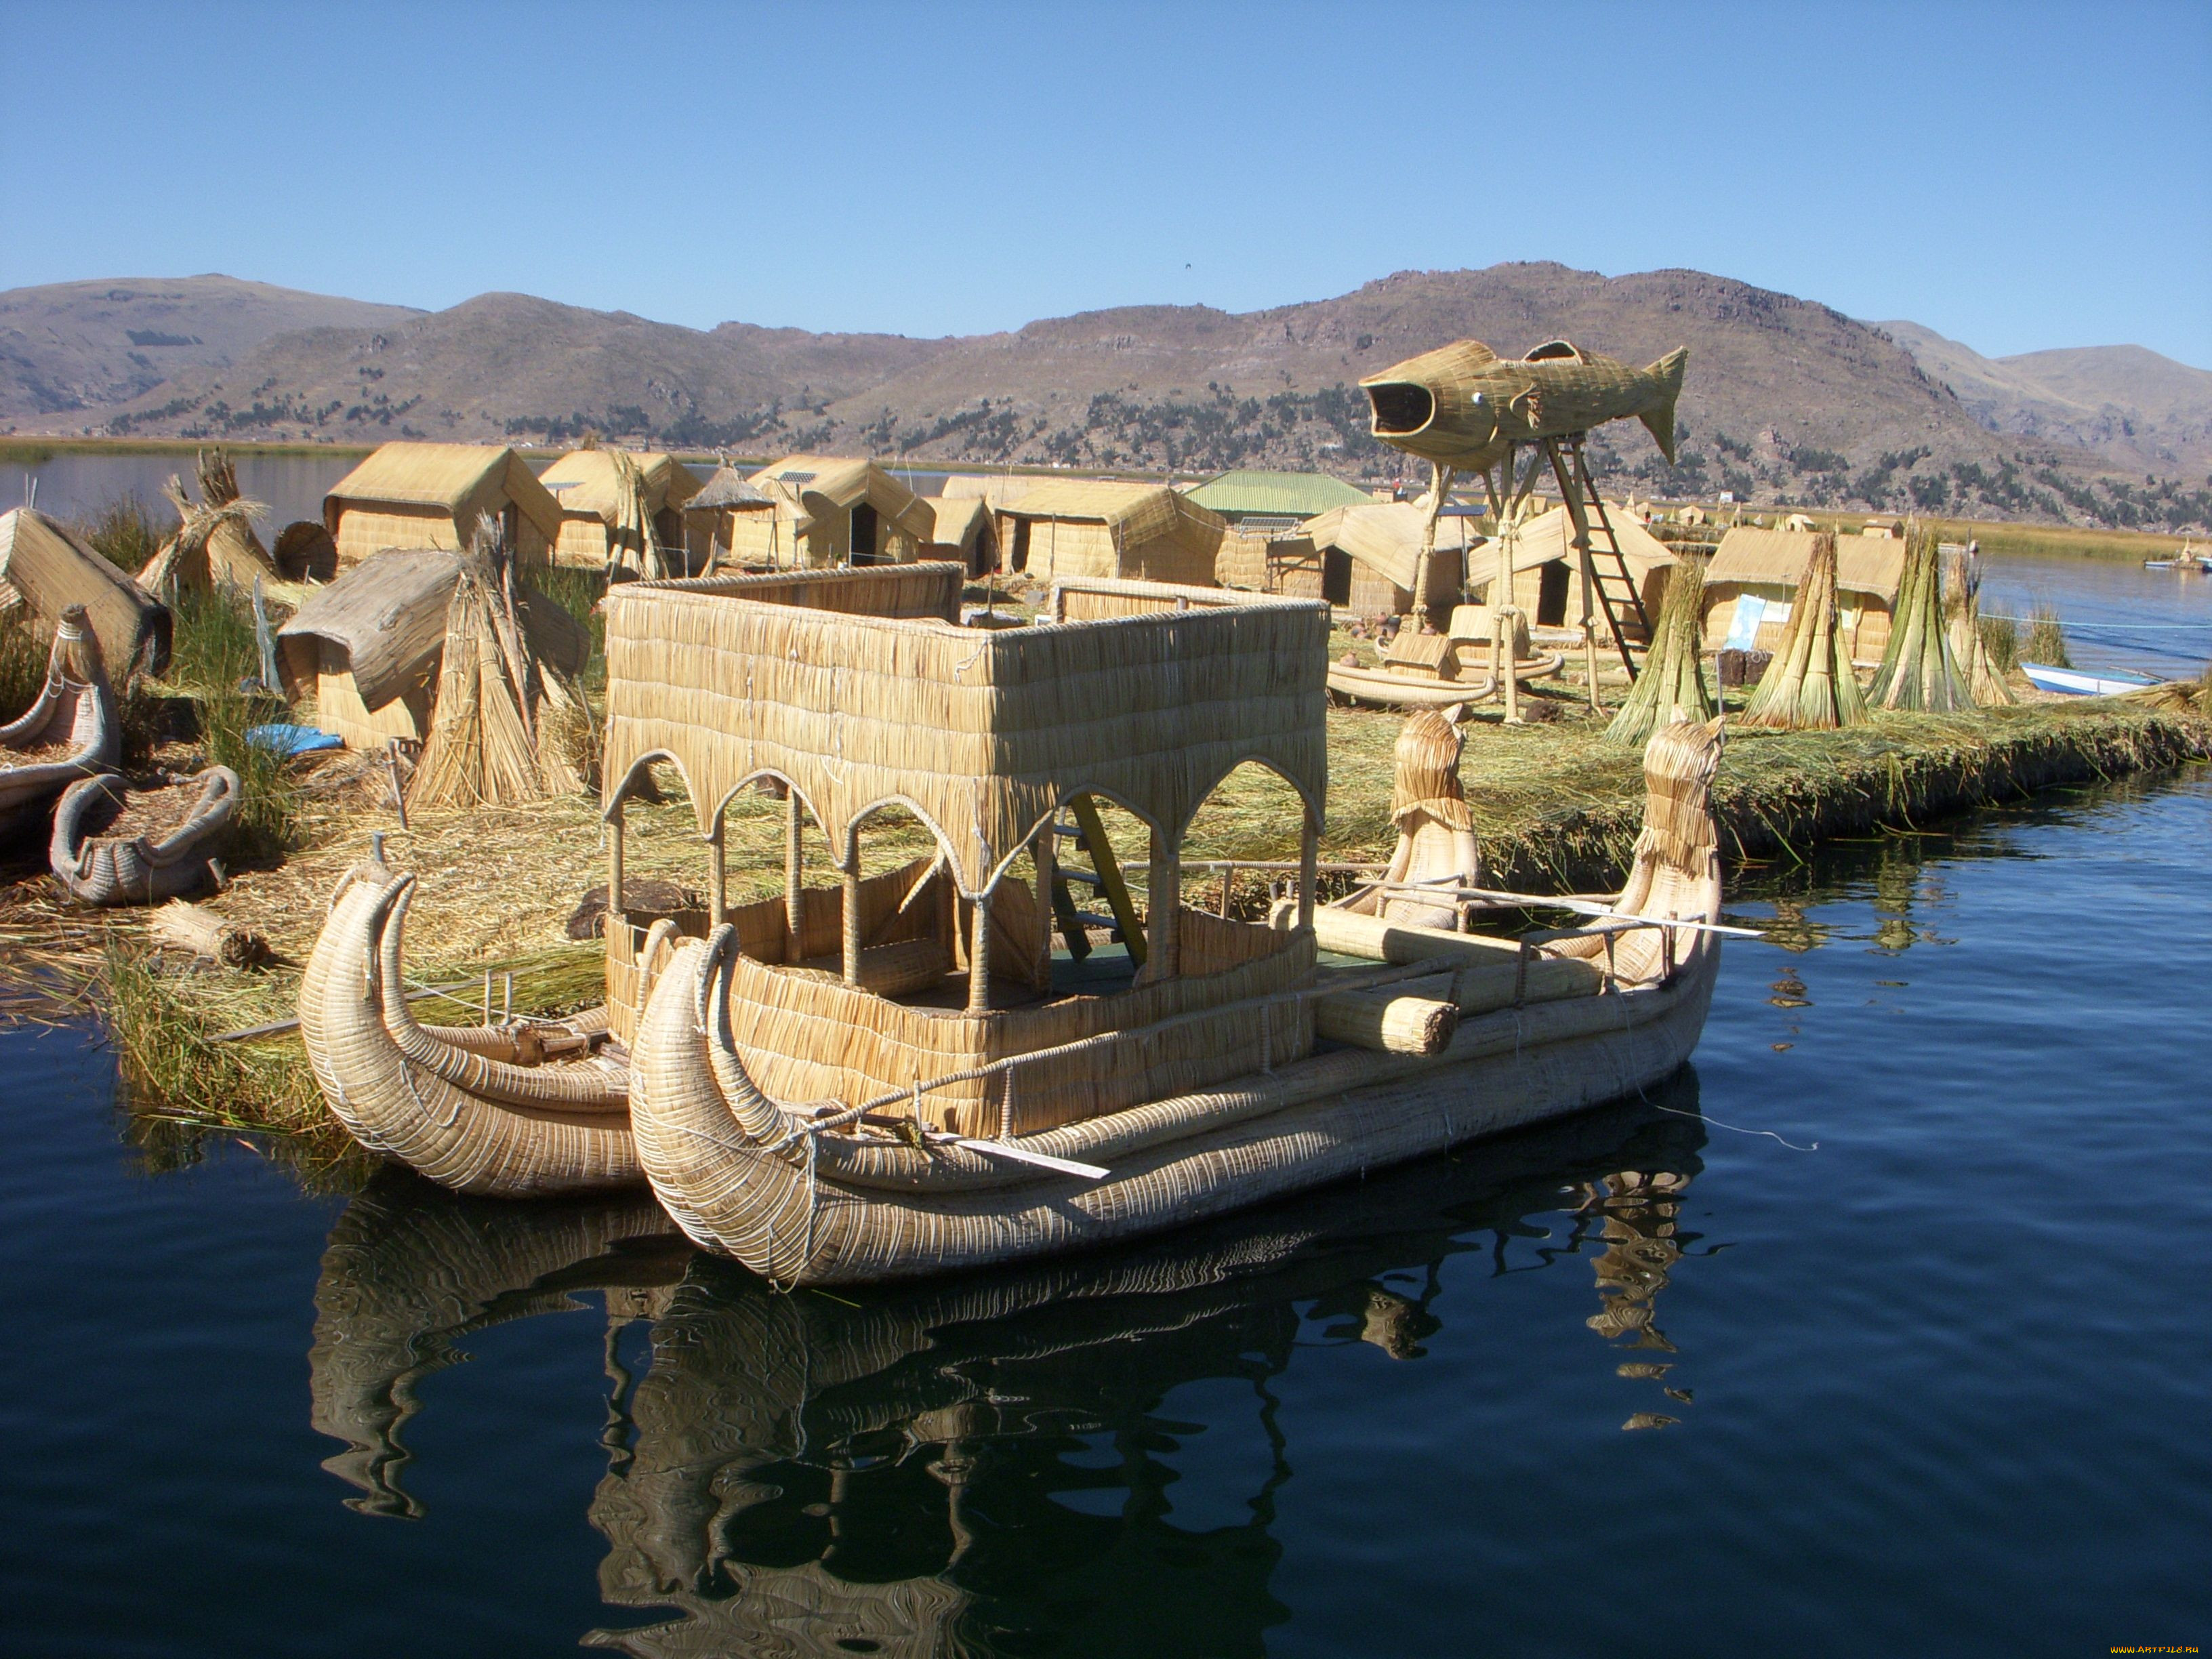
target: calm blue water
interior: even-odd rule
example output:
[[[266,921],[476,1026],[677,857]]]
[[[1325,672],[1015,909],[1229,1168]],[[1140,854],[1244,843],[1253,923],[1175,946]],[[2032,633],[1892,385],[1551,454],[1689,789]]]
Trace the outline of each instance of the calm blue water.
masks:
[[[0,1646],[69,1655],[704,1653],[1085,1655],[2075,1655],[2212,1634],[2212,1467],[2203,1289],[2212,1261],[2203,989],[2212,979],[2212,772],[2056,796],[1937,835],[1849,845],[1737,884],[1741,916],[1779,919],[1791,950],[1734,945],[1695,1071],[1653,1097],[1131,1252],[884,1294],[779,1296],[668,1238],[647,1206],[475,1205],[399,1180],[349,1201],[303,1197],[287,1174],[225,1139],[193,1166],[152,1175],[119,1135],[104,1057],[79,1035],[0,1035],[14,1143],[0,1170],[0,1279],[19,1357],[0,1407]]]

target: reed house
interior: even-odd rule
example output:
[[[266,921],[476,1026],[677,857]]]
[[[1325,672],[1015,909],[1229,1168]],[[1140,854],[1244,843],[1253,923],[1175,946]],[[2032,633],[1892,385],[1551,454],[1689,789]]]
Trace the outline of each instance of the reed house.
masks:
[[[1206,586],[1217,586],[1216,561],[1227,526],[1224,518],[1164,484],[1050,479],[1034,485],[994,511],[994,526],[1006,568],[1046,580],[1066,577],[1130,579]]]
[[[489,514],[499,522],[520,564],[544,564],[561,534],[561,508],[525,460],[513,448],[425,442],[392,442],[380,447],[326,494],[324,517],[342,567],[391,549],[428,548],[460,549],[472,539],[479,515]]]
[[[1273,590],[1293,596],[1319,598],[1361,615],[1403,615],[1412,611],[1427,525],[1427,508],[1415,503],[1363,501],[1335,507],[1309,520],[1300,527],[1313,552],[1306,566],[1286,565]],[[1485,544],[1470,519],[1453,514],[1438,520],[1426,591],[1439,604],[1448,604],[1460,592],[1463,576],[1480,575],[1478,549]]]
[[[660,548],[676,553],[686,547],[685,506],[701,492],[702,482],[688,467],[665,453],[641,453],[628,457],[636,466],[643,497],[641,504],[630,504],[612,450],[592,449],[574,452],[556,461],[538,479],[558,502],[562,521],[551,558],[554,563],[602,569],[612,560],[642,569],[641,550],[621,545],[623,538],[639,534],[633,520],[640,519]]]
[[[108,670],[119,684],[135,663],[158,673],[167,665],[173,623],[169,610],[61,523],[30,507],[21,507],[0,514],[0,623],[27,617],[44,636],[50,636],[65,608],[82,605]]]
[[[1726,532],[1705,574],[1704,647],[1774,651],[1780,643],[1816,539],[1815,533],[1738,527]],[[1885,535],[1836,537],[1838,630],[1854,661],[1878,663],[1887,644],[1893,612],[1903,578],[1906,542]]]
[[[926,559],[948,561],[961,564],[969,575],[980,575],[997,567],[998,545],[988,503],[979,495],[954,498],[935,497],[924,499],[933,514],[933,527],[921,555]]]
[[[703,564],[706,552],[719,544],[725,561],[753,568],[828,568],[850,564],[907,562],[916,558],[934,532],[934,514],[922,499],[872,460],[794,454],[740,480],[717,476],[694,501],[687,526],[696,562]],[[714,504],[702,509],[696,505],[703,496]]]

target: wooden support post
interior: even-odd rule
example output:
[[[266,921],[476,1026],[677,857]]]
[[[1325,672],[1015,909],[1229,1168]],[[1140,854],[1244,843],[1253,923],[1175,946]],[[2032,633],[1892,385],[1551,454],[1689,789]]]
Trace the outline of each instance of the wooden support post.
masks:
[[[1048,995],[1051,989],[1052,939],[1054,921],[1054,884],[1057,874],[1056,833],[1049,818],[1030,843],[1035,866],[1035,908],[1037,921],[1036,963],[1032,981],[1039,990]]]
[[[842,929],[842,968],[844,981],[850,986],[859,986],[859,961],[860,951],[860,866],[858,855],[858,836],[856,831],[848,834],[843,852],[841,926]]]
[[[968,1012],[978,1014],[989,1011],[989,988],[990,896],[988,892],[972,904],[972,938],[969,952]]]
[[[618,919],[624,915],[624,845],[623,801],[617,801],[613,817],[608,820],[609,842],[607,915]]]
[[[726,818],[719,816],[708,839],[709,849],[709,928],[720,927],[726,919]]]
[[[1302,833],[1297,902],[1297,924],[1300,928],[1310,928],[1313,923],[1316,899],[1318,852],[1320,825],[1316,817],[1309,808],[1305,812]]]
[[[1096,805],[1086,793],[1073,796],[1068,804],[1089,853],[1133,963],[1141,970],[1146,959],[1146,942],[1117,860],[1107,837]]]
[[[785,783],[787,810],[785,857],[786,917],[788,940],[784,960],[794,964],[803,958],[802,939],[804,924],[803,805],[795,789]]]
[[[1155,830],[1151,836],[1148,877],[1147,981],[1175,977],[1179,971],[1179,928],[1181,874],[1180,848]]]

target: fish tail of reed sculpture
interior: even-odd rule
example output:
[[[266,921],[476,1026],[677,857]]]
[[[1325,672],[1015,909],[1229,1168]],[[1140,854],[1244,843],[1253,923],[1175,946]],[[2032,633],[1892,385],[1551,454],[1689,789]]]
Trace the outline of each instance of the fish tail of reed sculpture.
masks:
[[[1868,693],[1873,708],[1947,713],[1972,708],[1973,699],[1960,672],[1950,647],[1943,602],[1942,565],[1936,538],[1917,527],[1909,536],[1905,566],[1887,649]]]
[[[1607,731],[1608,740],[1642,745],[1680,712],[1683,716],[1702,721],[1716,714],[1715,698],[1705,678],[1698,656],[1704,585],[1703,567],[1696,559],[1683,559],[1673,568],[1649,651],[1635,683]]]
[[[1818,536],[1793,602],[1792,612],[1782,641],[1740,718],[1744,725],[1784,730],[1825,730],[1860,724],[1867,718],[1866,702],[1840,634],[1837,591],[1837,548],[1833,535]]]

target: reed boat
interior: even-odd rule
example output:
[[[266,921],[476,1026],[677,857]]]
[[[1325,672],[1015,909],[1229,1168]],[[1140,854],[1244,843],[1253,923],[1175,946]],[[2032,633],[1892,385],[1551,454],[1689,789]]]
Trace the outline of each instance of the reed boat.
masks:
[[[679,926],[703,933],[707,916],[623,907],[617,864],[606,921],[608,1004],[563,1019],[512,1019],[476,1026],[422,1025],[412,1015],[404,966],[406,924],[416,878],[389,865],[377,837],[368,857],[342,878],[302,977],[299,1006],[302,1036],[325,1104],[363,1146],[459,1191],[513,1199],[642,1185],[628,1120],[627,1042],[633,1031],[641,955],[650,963]],[[611,590],[609,609],[617,615],[647,593],[671,594],[710,616],[725,605],[928,618],[940,625],[956,614],[963,572],[957,564],[934,562],[851,569],[749,574],[629,583]],[[608,810],[638,786],[632,778]]]
[[[66,789],[56,810],[49,855],[51,872],[73,897],[94,906],[150,905],[220,884],[214,850],[235,815],[242,787],[235,772],[216,765],[190,778],[161,777],[148,784],[131,784],[111,774],[83,779]]]
[[[0,835],[20,829],[39,815],[46,802],[77,781],[112,770],[120,755],[120,733],[116,705],[100,647],[83,606],[73,605],[63,610],[56,628],[46,681],[30,710],[0,729]]]
[[[1345,698],[1402,708],[1443,708],[1455,704],[1480,702],[1498,692],[1507,672],[1520,684],[1558,674],[1565,660],[1563,653],[1532,648],[1531,631],[1515,612],[1505,619],[1512,648],[1510,672],[1492,642],[1498,627],[1487,605],[1464,605],[1455,607],[1443,632],[1425,634],[1403,629],[1383,651],[1380,667],[1370,668],[1343,662],[1331,663],[1328,673],[1328,690]]]
[[[1619,894],[1556,896],[1595,923],[1507,939],[1462,929],[1478,909],[1546,902],[1467,884],[1463,858],[1441,884],[1382,881],[1463,925],[1434,927],[1377,906],[1316,910],[1317,842],[1326,778],[1326,606],[1122,582],[1061,582],[1041,625],[975,636],[920,623],[732,605],[713,614],[687,594],[645,594],[609,618],[608,777],[634,779],[657,758],[678,765],[716,860],[707,936],[662,930],[638,979],[629,1109],[638,1159],[670,1215],[695,1242],[784,1284],[900,1279],[1042,1255],[1165,1229],[1615,1098],[1666,1078],[1696,1045],[1717,972],[1720,883],[1707,792],[1722,744],[1720,724],[1672,723],[1646,749],[1646,825]],[[1303,803],[1297,890],[1263,921],[1221,918],[1179,904],[1182,839],[1198,806],[1243,762],[1277,772]],[[1085,807],[1097,798],[1125,807],[1152,831],[1145,918],[1122,917],[1135,976],[1115,989],[1066,986],[1051,931],[1065,912],[1060,842],[1076,839],[1109,893],[1123,884]],[[782,898],[725,908],[719,818],[737,790],[767,777],[794,803]],[[895,804],[930,830],[937,855],[864,881],[859,837],[870,817]],[[841,888],[805,889],[796,857],[799,812],[813,816],[835,853]]]

